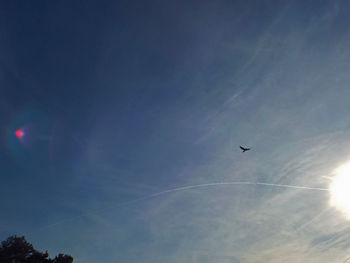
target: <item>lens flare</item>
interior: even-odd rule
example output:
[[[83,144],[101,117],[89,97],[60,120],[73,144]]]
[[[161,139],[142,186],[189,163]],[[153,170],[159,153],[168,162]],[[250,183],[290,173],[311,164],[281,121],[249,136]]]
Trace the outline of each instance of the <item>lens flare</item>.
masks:
[[[330,201],[330,205],[334,207],[342,212],[350,219],[350,162],[341,166],[335,170],[335,176],[336,177],[332,178],[332,182],[330,186],[331,197]]]
[[[19,129],[15,131],[15,134],[18,139],[22,139],[24,136],[24,131],[21,129]]]

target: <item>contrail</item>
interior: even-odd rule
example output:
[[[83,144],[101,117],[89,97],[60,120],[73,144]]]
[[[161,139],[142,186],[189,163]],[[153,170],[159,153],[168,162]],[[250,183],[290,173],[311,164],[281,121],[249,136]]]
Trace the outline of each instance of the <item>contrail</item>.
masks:
[[[272,186],[277,187],[290,188],[299,189],[310,190],[325,191],[329,191],[329,189],[325,188],[312,187],[302,186],[288,185],[284,184],[280,184],[264,183],[260,183],[258,182],[254,184],[259,185]]]
[[[147,197],[153,197],[161,195],[168,193],[185,190],[190,189],[206,187],[214,186],[227,185],[257,185],[268,186],[286,188],[300,189],[307,190],[325,191],[329,191],[329,189],[323,188],[312,187],[302,186],[291,185],[281,184],[266,183],[260,182],[252,183],[254,182],[246,182],[240,181],[242,182],[224,182],[210,183],[193,185],[181,187],[173,188],[156,193],[153,194]]]
[[[153,194],[147,197],[153,197],[161,195],[168,193],[185,190],[190,189],[208,187],[212,186],[227,185],[252,185],[257,183],[245,182],[216,182],[218,183],[213,183],[199,184],[181,187],[171,188],[167,190],[161,191]]]
[[[158,192],[139,198],[124,202],[120,203],[110,207],[106,207],[102,209],[78,215],[40,228],[28,233],[31,234],[41,230],[61,224],[81,217],[91,215],[95,215],[104,211],[113,209],[121,206],[146,200],[151,198],[170,193],[182,191],[191,189],[217,186],[230,185],[257,185],[275,187],[284,188],[288,188],[304,190],[323,191],[329,191],[329,189],[324,188],[312,187],[292,185],[283,184],[279,184],[259,182],[254,182],[237,181],[233,182],[220,182],[210,183],[198,184],[180,187],[171,188]]]

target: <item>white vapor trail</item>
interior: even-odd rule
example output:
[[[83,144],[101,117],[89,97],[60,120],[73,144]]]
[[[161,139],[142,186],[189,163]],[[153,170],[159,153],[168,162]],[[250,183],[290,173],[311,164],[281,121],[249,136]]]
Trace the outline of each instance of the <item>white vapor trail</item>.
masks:
[[[260,182],[244,182],[240,181],[242,182],[224,182],[210,183],[193,185],[181,187],[173,188],[156,193],[153,194],[147,197],[153,197],[161,195],[168,193],[185,190],[190,189],[206,187],[214,186],[229,185],[257,185],[268,186],[286,188],[300,189],[307,190],[325,191],[329,191],[329,189],[323,188],[314,187],[300,186],[281,184],[266,183]]]
[[[113,206],[90,212],[81,214],[46,226],[40,228],[28,233],[31,234],[44,229],[58,225],[85,216],[91,215],[95,215],[104,211],[113,209],[117,207],[122,206],[129,204],[138,202],[169,193],[198,188],[203,188],[208,187],[228,185],[257,185],[274,187],[285,188],[299,189],[304,190],[325,191],[329,191],[329,189],[323,188],[303,186],[290,185],[284,184],[279,184],[259,182],[251,182],[238,181],[234,182],[220,182],[210,183],[198,184],[180,187],[171,188],[152,194],[139,198],[117,204]]]
[[[300,189],[309,190],[326,191],[330,191],[329,189],[325,188],[312,187],[302,186],[288,185],[284,184],[280,184],[264,183],[258,183],[260,182],[254,184],[258,185],[273,186],[278,187],[289,188]]]

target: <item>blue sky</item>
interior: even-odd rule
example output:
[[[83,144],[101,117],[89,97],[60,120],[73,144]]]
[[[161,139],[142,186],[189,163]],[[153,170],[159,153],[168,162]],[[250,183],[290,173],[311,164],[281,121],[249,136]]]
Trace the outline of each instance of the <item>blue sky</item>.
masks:
[[[348,255],[350,233],[346,214],[330,204],[331,192],[259,185],[254,183],[284,184],[328,189],[336,168],[350,161],[349,111],[350,107],[350,37],[349,4],[345,1],[116,1],[3,1],[0,5],[0,132],[1,136],[0,159],[1,174],[0,195],[0,238],[4,239],[12,234],[24,235],[39,249],[48,250],[52,256],[60,252],[71,254],[77,262],[220,262],[225,263],[276,262],[342,262]],[[221,182],[250,182],[250,185],[213,185],[156,194],[173,188]],[[20,128],[26,133],[21,141],[13,134]],[[238,145],[253,147],[251,151],[241,154]]]

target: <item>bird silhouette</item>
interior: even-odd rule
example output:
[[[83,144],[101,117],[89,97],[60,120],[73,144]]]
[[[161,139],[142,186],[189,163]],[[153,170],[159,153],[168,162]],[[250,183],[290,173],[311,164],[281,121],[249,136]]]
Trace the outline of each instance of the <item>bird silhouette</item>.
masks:
[[[243,153],[250,150],[250,148],[246,148],[241,146],[239,146],[242,151],[242,153]]]

